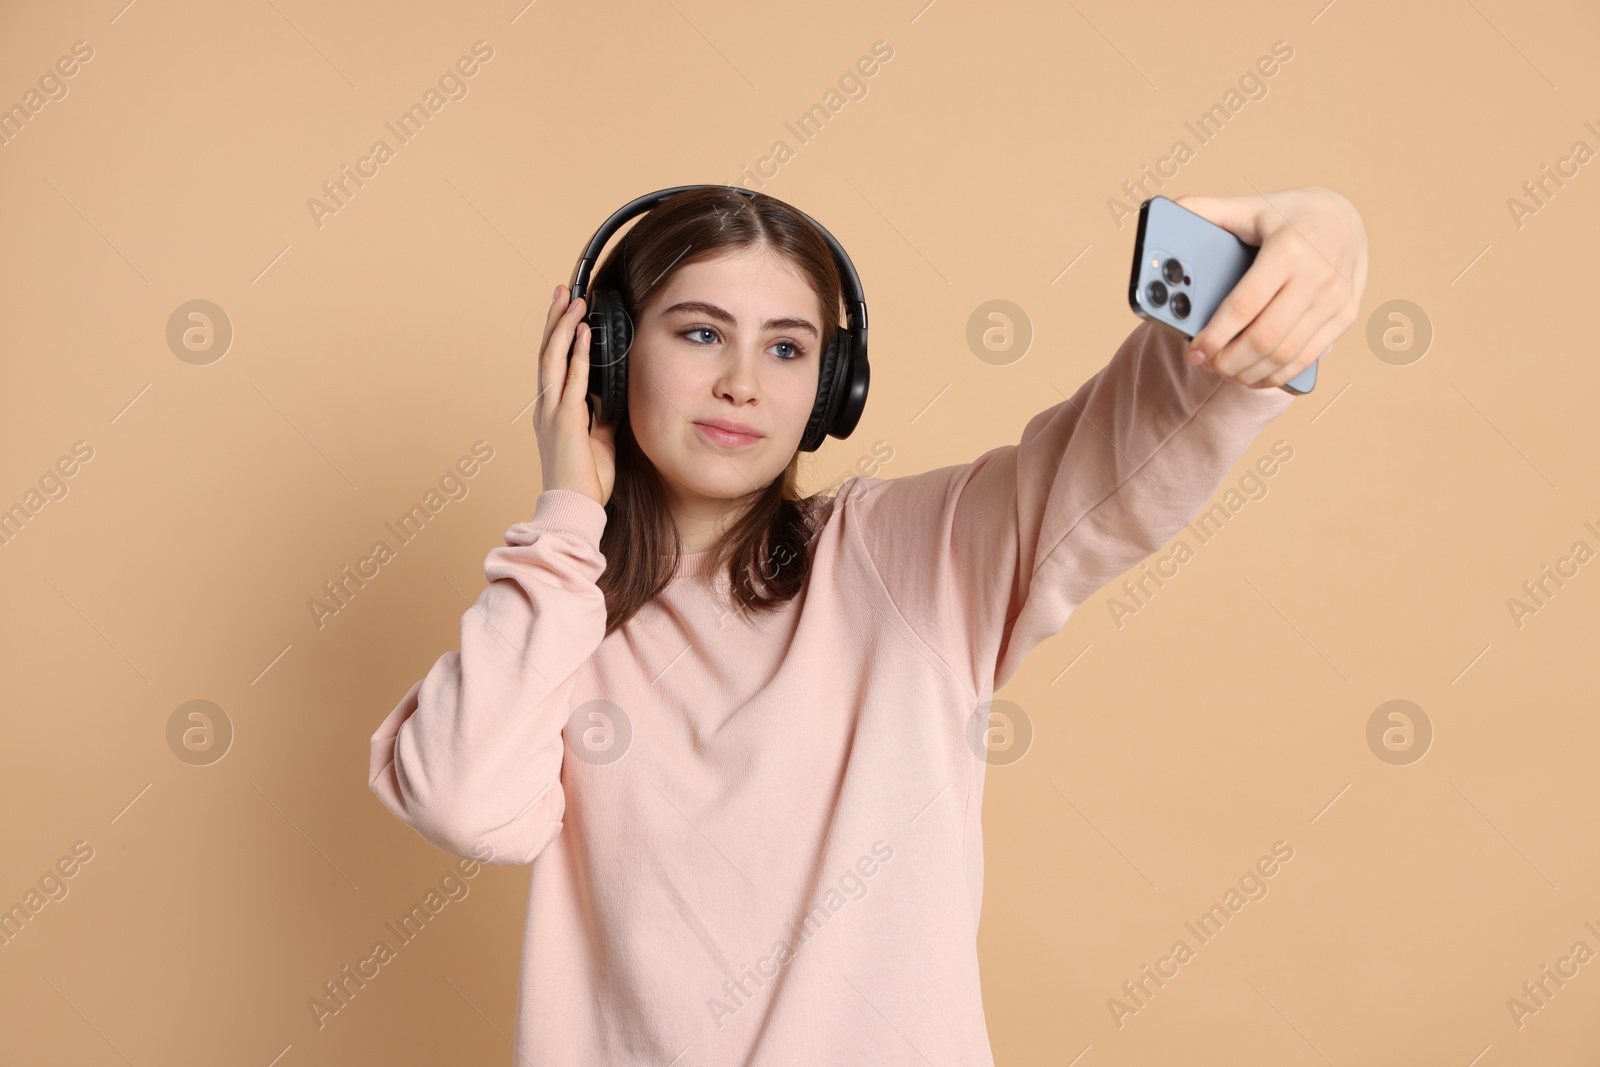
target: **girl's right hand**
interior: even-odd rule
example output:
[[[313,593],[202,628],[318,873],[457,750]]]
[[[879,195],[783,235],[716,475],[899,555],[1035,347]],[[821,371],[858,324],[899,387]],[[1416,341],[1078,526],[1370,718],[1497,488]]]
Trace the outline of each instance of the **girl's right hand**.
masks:
[[[586,398],[589,376],[589,326],[583,322],[587,302],[583,299],[571,300],[568,286],[557,285],[547,318],[539,363],[539,391],[533,417],[543,476],[543,490],[564,489],[583,493],[603,506],[608,502],[614,484],[616,422],[591,424]]]

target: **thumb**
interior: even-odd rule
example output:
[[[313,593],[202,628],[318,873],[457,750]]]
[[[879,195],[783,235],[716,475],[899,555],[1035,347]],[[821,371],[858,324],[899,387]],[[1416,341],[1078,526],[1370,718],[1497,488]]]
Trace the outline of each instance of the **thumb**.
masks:
[[[1178,205],[1227,230],[1248,244],[1259,247],[1262,242],[1261,222],[1259,198],[1254,196],[1240,197],[1216,197],[1187,194],[1172,198]]]

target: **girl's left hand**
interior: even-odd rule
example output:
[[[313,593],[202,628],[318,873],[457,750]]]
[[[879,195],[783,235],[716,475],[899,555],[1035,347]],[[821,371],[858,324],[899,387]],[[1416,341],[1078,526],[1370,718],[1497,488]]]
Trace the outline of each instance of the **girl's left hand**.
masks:
[[[1176,203],[1223,227],[1259,250],[1254,262],[1185,351],[1190,363],[1202,363],[1219,376],[1256,389],[1278,387],[1330,352],[1333,342],[1355,322],[1368,274],[1368,243],[1360,214],[1349,200],[1327,189],[1312,186],[1266,194],[1224,198],[1188,195],[1173,198]]]

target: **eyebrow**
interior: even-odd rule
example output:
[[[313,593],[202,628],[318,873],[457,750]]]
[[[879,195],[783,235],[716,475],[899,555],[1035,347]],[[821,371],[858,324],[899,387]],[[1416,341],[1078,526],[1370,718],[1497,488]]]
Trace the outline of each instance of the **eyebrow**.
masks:
[[[697,312],[729,326],[736,326],[737,322],[733,315],[718,306],[702,301],[683,301],[662,310],[661,315],[668,315],[678,312]],[[770,319],[761,326],[762,330],[786,329],[798,331],[809,331],[814,338],[820,336],[818,329],[809,321],[802,318],[782,317]]]

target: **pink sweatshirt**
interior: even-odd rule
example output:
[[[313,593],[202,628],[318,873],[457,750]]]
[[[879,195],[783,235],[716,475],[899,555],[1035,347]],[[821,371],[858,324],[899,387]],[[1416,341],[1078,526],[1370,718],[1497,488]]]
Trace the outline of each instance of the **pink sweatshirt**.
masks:
[[[515,1033],[517,1064],[541,1067],[895,1064],[991,1065],[976,946],[983,887],[981,742],[990,698],[1093,592],[1165,544],[1200,510],[1259,431],[1294,399],[1286,391],[1249,389],[1183,362],[1177,336],[1142,322],[1075,396],[1032,417],[1020,439],[963,464],[903,477],[849,479],[816,542],[807,588],[776,614],[755,622],[715,596],[727,578],[701,574],[706,553],[686,557],[668,588],[609,638],[599,580],[605,509],[579,492],[549,489],[485,559],[486,588],[462,617],[460,644],[411,687],[371,738],[370,786],[386,807],[439,849],[496,865],[532,864]]]

